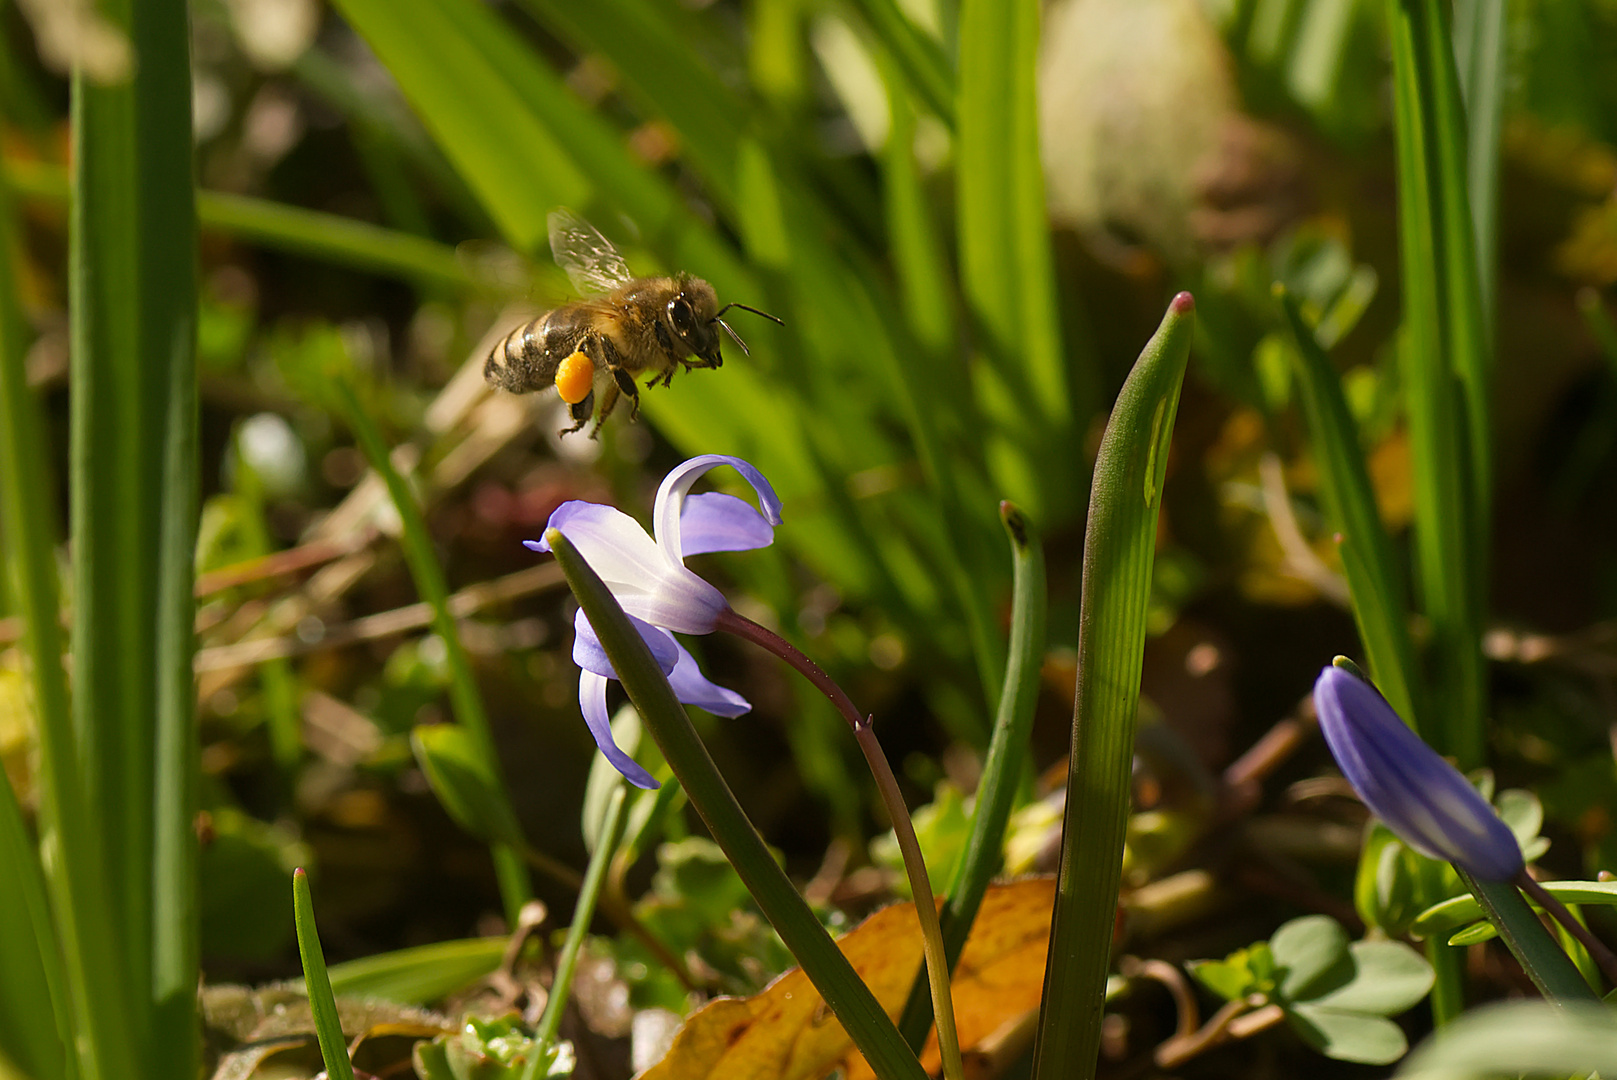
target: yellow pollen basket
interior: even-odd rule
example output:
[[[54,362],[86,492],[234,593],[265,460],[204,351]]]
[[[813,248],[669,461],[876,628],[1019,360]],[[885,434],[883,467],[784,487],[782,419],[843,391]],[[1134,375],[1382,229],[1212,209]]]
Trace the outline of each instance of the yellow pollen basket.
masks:
[[[594,379],[594,366],[592,360],[581,351],[575,351],[563,360],[558,367],[555,378],[555,385],[562,400],[569,404],[575,404],[584,400],[591,391]]]

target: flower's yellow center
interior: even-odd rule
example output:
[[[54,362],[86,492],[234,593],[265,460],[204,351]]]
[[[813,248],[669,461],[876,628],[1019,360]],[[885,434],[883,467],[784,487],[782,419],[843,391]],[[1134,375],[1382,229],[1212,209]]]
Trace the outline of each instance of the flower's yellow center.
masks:
[[[590,358],[581,351],[575,351],[563,360],[556,371],[555,385],[562,400],[570,404],[581,402],[591,391],[594,379],[594,365]]]

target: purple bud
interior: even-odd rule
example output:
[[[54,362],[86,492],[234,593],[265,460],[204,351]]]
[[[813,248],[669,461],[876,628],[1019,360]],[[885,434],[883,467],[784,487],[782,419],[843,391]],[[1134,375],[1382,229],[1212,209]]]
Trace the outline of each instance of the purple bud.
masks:
[[[1365,804],[1412,848],[1432,858],[1449,861],[1481,881],[1498,882],[1514,878],[1525,865],[1516,837],[1470,783],[1411,730],[1374,687],[1343,669],[1328,665],[1317,679],[1313,693],[1321,730],[1341,770]]]

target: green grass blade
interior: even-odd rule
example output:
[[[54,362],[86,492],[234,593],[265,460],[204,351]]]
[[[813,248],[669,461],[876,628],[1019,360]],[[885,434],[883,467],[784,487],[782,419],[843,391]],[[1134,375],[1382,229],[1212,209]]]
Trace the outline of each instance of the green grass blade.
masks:
[[[556,204],[580,205],[586,202],[594,184],[578,167],[564,142],[536,115],[513,84],[509,73],[479,48],[472,35],[487,26],[505,35],[492,11],[480,5],[439,3],[435,0],[338,0],[336,7],[377,53],[438,143],[513,244],[529,254],[545,249],[548,235],[546,216]],[[528,193],[525,201],[510,197],[520,190]]]
[[[568,999],[579,956],[609,868],[623,839],[627,820],[625,809],[626,785],[620,778],[610,794],[597,832],[598,841],[592,853],[565,942],[557,960],[550,995],[535,1031],[536,1054],[526,1075],[531,1078],[555,1040]]]
[[[1082,454],[1075,452],[1090,403],[1074,400],[1055,307],[1053,259],[1047,222],[1038,138],[1035,82],[1039,20],[1038,0],[963,0],[960,11],[959,114],[957,184],[961,277],[970,315],[989,362],[977,367],[979,396],[990,427],[986,446],[992,473],[1002,492],[1040,520],[1057,520],[1080,504],[1079,480],[1084,474]]]
[[[1310,443],[1320,471],[1320,492],[1330,530],[1335,531],[1352,600],[1353,612],[1376,684],[1395,710],[1419,732],[1431,722],[1416,702],[1419,675],[1409,634],[1404,585],[1390,540],[1380,520],[1355,423],[1349,411],[1335,368],[1302,316],[1295,299],[1277,286],[1276,291],[1297,347],[1297,373],[1301,401],[1310,434]]]
[[[1394,106],[1401,263],[1404,287],[1405,365],[1415,496],[1417,582],[1433,635],[1430,646],[1434,745],[1469,768],[1482,760],[1483,667],[1478,647],[1488,519],[1488,422],[1484,386],[1470,221],[1463,184],[1463,128],[1459,128],[1452,56],[1445,35],[1439,34],[1441,49],[1433,47],[1433,25],[1440,23],[1432,0],[1389,0],[1389,25],[1394,63]]]
[[[903,72],[909,87],[931,111],[948,126],[953,127],[956,121],[956,92],[955,77],[941,45],[915,25],[894,0],[857,0],[855,5],[876,37],[895,60]]]
[[[0,519],[11,592],[24,625],[23,647],[29,662],[32,696],[38,727],[41,837],[55,844],[59,856],[46,867],[46,883],[60,949],[69,1023],[62,1033],[75,1032],[76,1072],[86,1079],[120,1076],[132,1052],[126,1006],[116,974],[121,963],[113,938],[100,836],[93,826],[81,774],[62,655],[59,588],[53,546],[53,506],[48,471],[38,464],[49,459],[40,431],[37,405],[27,383],[24,363],[25,327],[18,307],[11,255],[15,250],[8,190],[0,183]]]
[[[946,954],[952,970],[969,935],[986,888],[1002,866],[1005,834],[1019,785],[1028,764],[1030,736],[1045,645],[1047,594],[1043,550],[1026,517],[1010,503],[1001,503],[1001,519],[1010,538],[1015,579],[1009,652],[1005,680],[976,799],[971,828],[940,918]],[[932,1006],[923,972],[914,980],[900,1020],[900,1029],[910,1046],[919,1048],[932,1022]]]
[[[1095,1075],[1104,991],[1116,911],[1124,835],[1131,799],[1131,765],[1157,523],[1169,446],[1192,334],[1194,305],[1189,293],[1180,293],[1171,303],[1160,328],[1147,344],[1115,403],[1095,466],[1083,560],[1074,725],[1057,892],[1034,1066],[1035,1080]]]
[[[1567,955],[1557,944],[1516,886],[1508,882],[1480,882],[1456,867],[1461,877],[1522,967],[1547,998],[1565,1001],[1595,1000],[1596,996]]]
[[[706,181],[710,194],[725,208],[735,208],[739,145],[749,126],[750,110],[740,107],[734,90],[726,86],[713,66],[690,46],[695,17],[677,5],[663,5],[634,0],[602,0],[583,5],[564,0],[524,0],[524,5],[583,54],[598,54],[612,64],[627,92],[644,115],[664,117],[679,134],[682,154],[687,153]]]
[[[509,945],[508,938],[493,937],[448,941],[398,950],[332,966],[328,972],[332,991],[337,995],[383,999],[404,1004],[426,1004],[440,1000],[495,970]]]
[[[200,420],[196,355],[198,271],[188,7],[182,0],[140,5],[133,42],[143,65],[137,78],[151,80],[150,100],[141,117],[143,279],[140,316],[144,348],[150,353],[153,398],[147,407],[158,439],[155,446],[159,504],[153,611],[156,707],[152,772],[144,796],[153,806],[150,897],[152,1014],[146,1065],[153,1076],[190,1076],[202,1067],[196,1000],[200,971],[199,851],[195,823],[200,803],[200,735],[196,724],[195,635],[195,563],[200,512]]]
[[[381,435],[346,377],[335,376],[332,388],[339,411],[351,427],[371,467],[382,477],[402,523],[402,548],[419,594],[433,610],[433,629],[445,645],[450,677],[450,696],[455,715],[467,731],[491,778],[500,776],[498,756],[476,678],[448,605],[448,589],[420,508],[406,481],[393,465]],[[531,883],[520,855],[507,843],[494,843],[492,849],[508,924],[516,926],[521,906],[532,898]],[[496,792],[508,802],[503,785]]]
[[[9,913],[0,923],[0,1063],[8,1060],[36,1080],[58,1080],[68,1075],[67,1034],[71,1029],[65,998],[61,955],[46,899],[45,884],[38,859],[9,779],[0,774],[0,910]]]
[[[1453,15],[1453,33],[1458,72],[1465,103],[1468,133],[1467,160],[1467,183],[1473,222],[1480,305],[1488,320],[1484,327],[1492,341],[1497,277],[1500,152],[1500,143],[1506,75],[1506,0],[1456,0]]]
[[[346,217],[230,193],[201,191],[197,193],[197,211],[200,228],[271,248],[377,274],[402,278],[416,283],[465,291],[502,288],[449,246]],[[71,197],[66,175],[56,167],[37,162],[12,159],[4,162],[4,173],[19,193],[41,201],[66,204]]]
[[[330,979],[326,968],[315,922],[310,889],[305,871],[300,867],[293,873],[293,899],[297,940],[311,1012],[326,1072],[334,1080],[354,1080],[354,1071],[348,1055]]]
[[[926,1075],[883,1009],[834,943],[779,866],[726,783],[648,649],[609,590],[559,530],[551,529],[545,535],[624,687],[691,802],[764,913],[876,1073],[885,1080],[903,1077],[920,1080]]]
[[[198,481],[195,355],[196,249],[188,15],[183,2],[109,5],[105,14],[126,33],[139,64],[122,84],[97,86],[80,72],[72,82],[74,198],[70,227],[72,492],[74,575],[74,712],[79,762],[93,819],[102,832],[114,939],[120,954],[108,975],[124,994],[135,1054],[123,1066],[156,1075],[186,1075],[197,1070],[200,1050],[194,1016],[198,963],[196,892],[192,561],[194,557]]]

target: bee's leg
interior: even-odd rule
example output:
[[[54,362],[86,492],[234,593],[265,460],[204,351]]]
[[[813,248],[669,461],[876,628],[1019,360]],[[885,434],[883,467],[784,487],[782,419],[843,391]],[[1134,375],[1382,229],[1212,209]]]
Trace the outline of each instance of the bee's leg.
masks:
[[[582,400],[569,406],[569,411],[574,422],[572,426],[561,431],[560,435],[564,436],[579,431],[589,420],[593,412],[594,404],[594,393],[592,389]]]
[[[639,404],[639,389],[630,374],[620,367],[610,369],[614,380],[614,389],[619,391],[629,399],[631,421],[637,419]]]
[[[621,395],[618,386],[614,383],[608,385],[602,399],[602,405],[590,434],[591,439],[598,439],[601,428],[606,419],[614,410]]]

